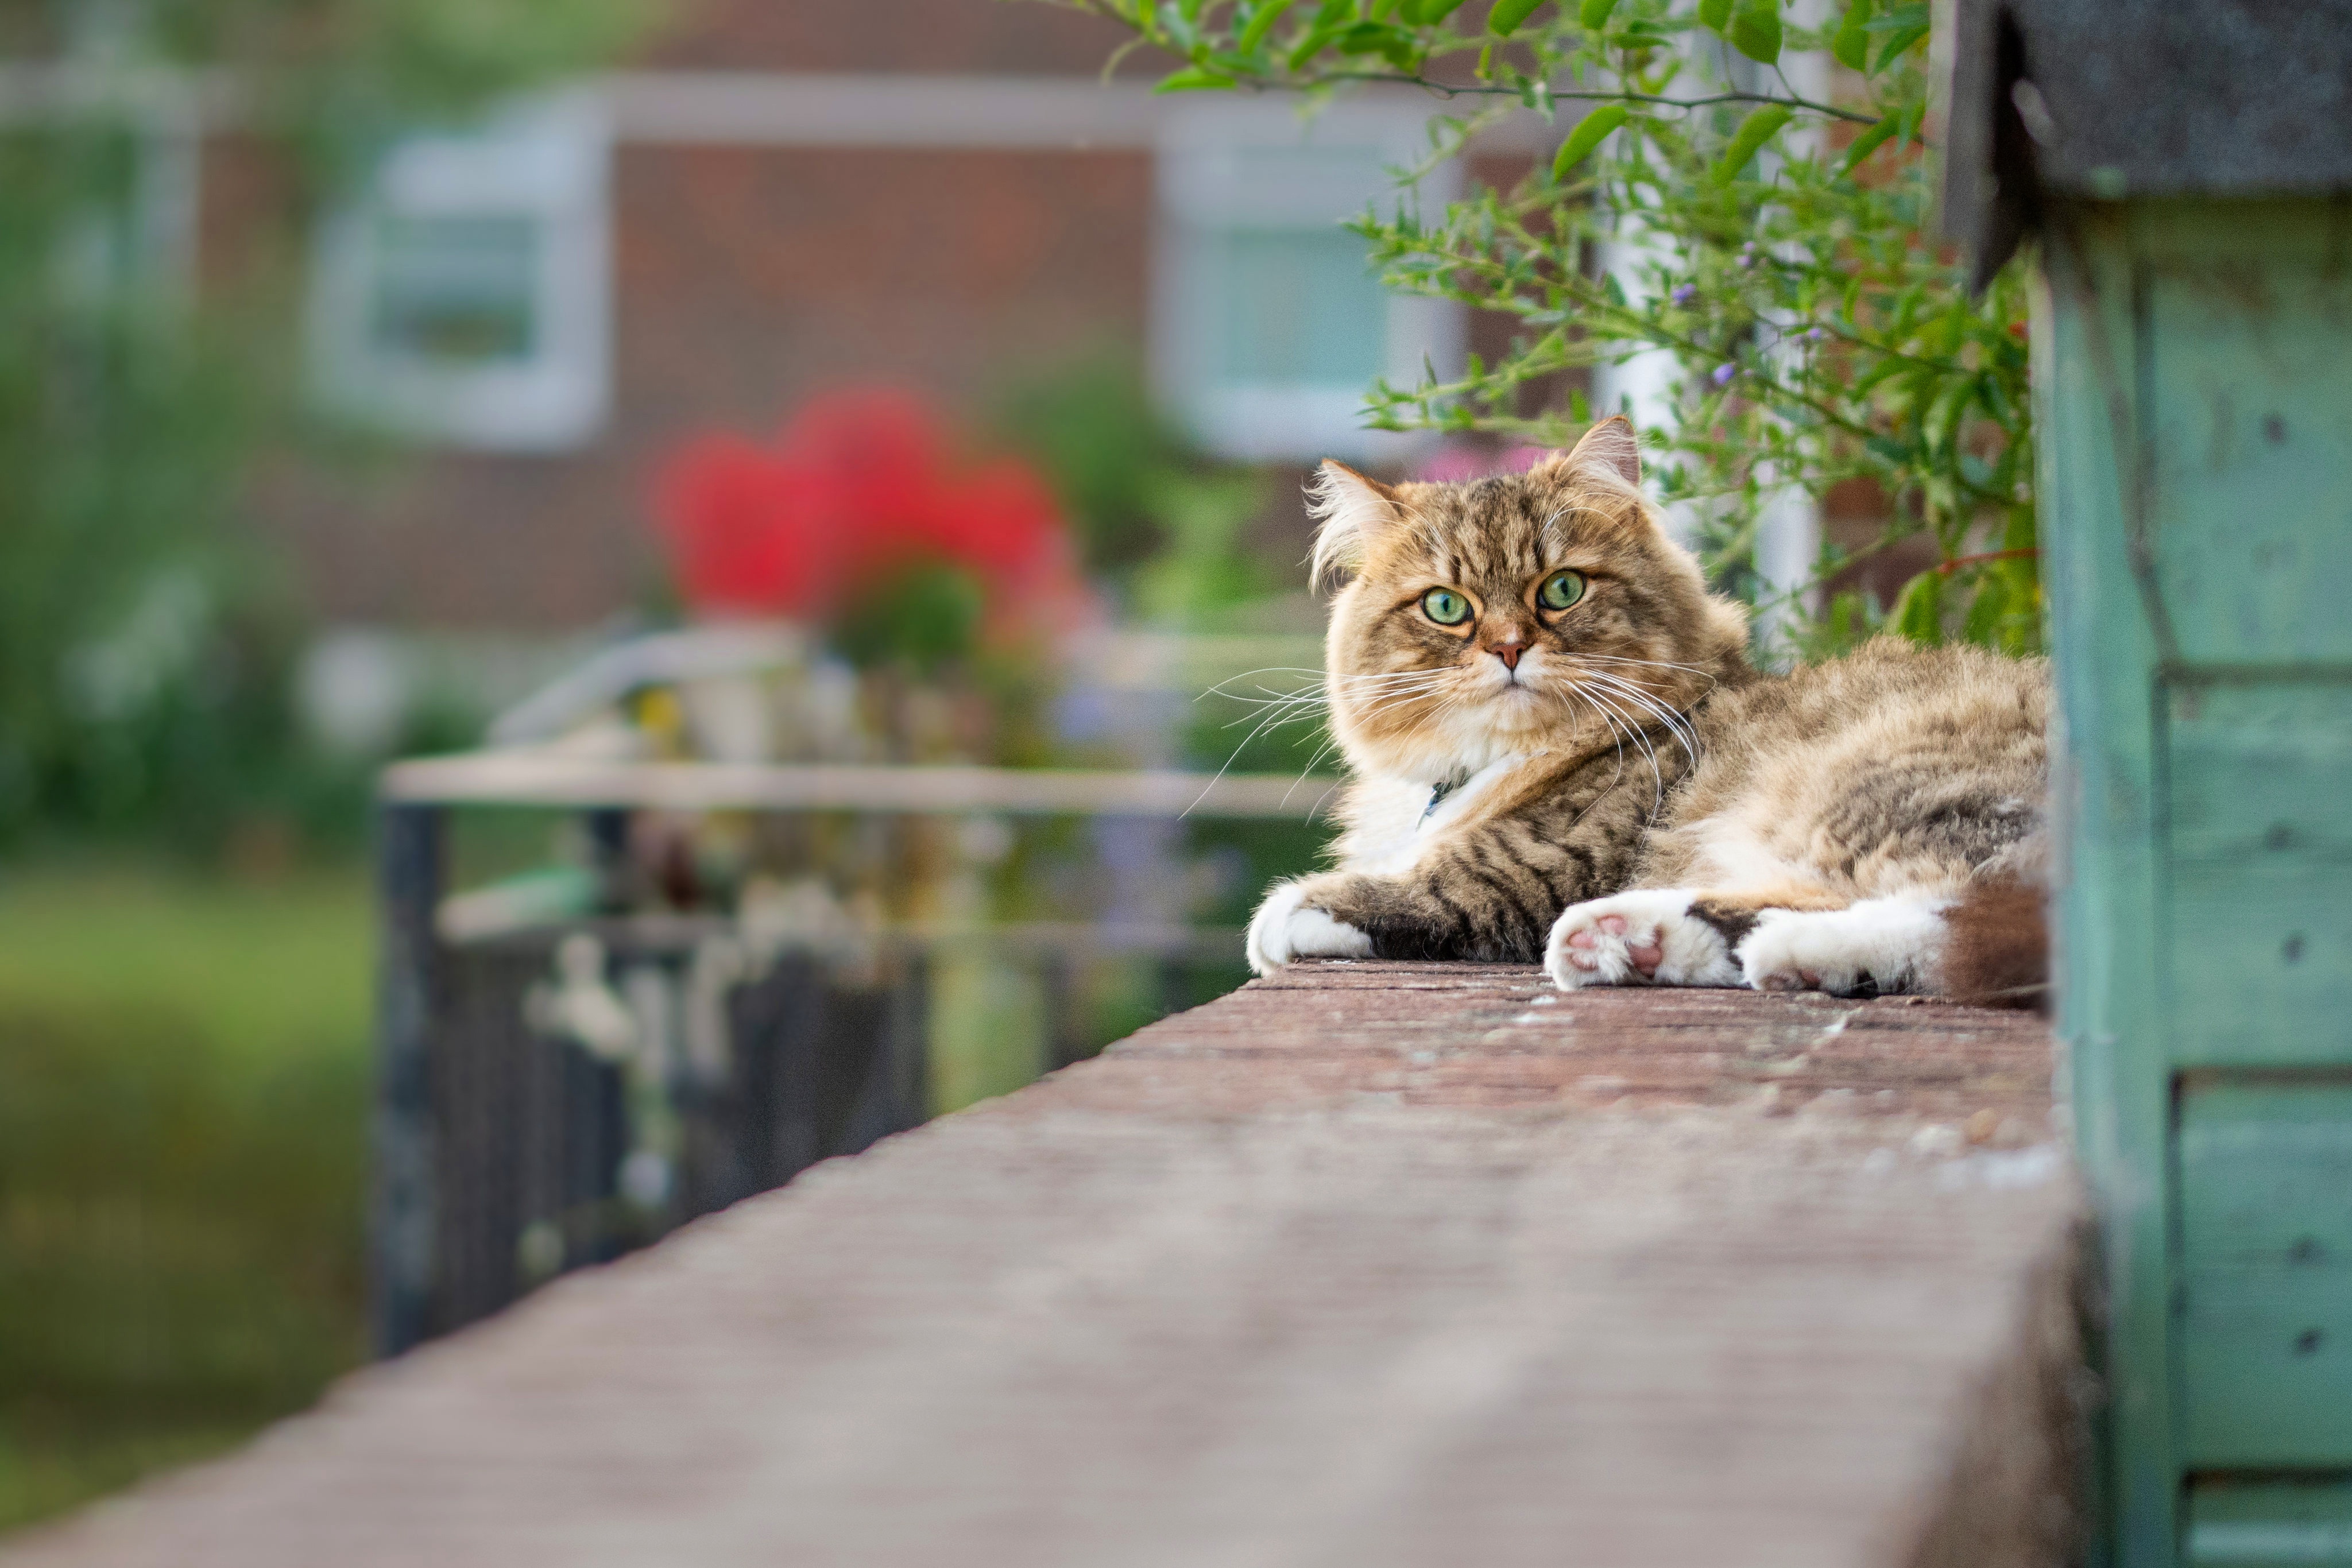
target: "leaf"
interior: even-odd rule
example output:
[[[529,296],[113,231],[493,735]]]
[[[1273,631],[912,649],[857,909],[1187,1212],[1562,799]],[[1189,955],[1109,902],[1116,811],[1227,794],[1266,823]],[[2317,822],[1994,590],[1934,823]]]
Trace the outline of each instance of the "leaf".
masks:
[[[1768,141],[1787,124],[1794,112],[1790,106],[1780,102],[1759,106],[1742,120],[1712,173],[1716,183],[1727,184],[1735,179]]]
[[[1367,21],[1356,23],[1341,30],[1332,41],[1341,54],[1357,55],[1385,52],[1401,36],[1396,29],[1385,24]]]
[[[1153,89],[1157,94],[1202,90],[1229,90],[1236,86],[1235,78],[1223,73],[1202,67],[1193,67],[1177,71],[1163,78]]]
[[[1849,147],[1838,171],[1840,175],[1849,174],[1882,145],[1896,133],[1900,126],[1900,118],[1895,115],[1886,115],[1863,131]]]
[[[1296,0],[1261,0],[1249,21],[1235,41],[1235,50],[1242,55],[1255,54],[1264,43],[1274,26]]]
[[[1293,72],[1303,70],[1310,61],[1327,47],[1340,29],[1326,24],[1319,24],[1307,31],[1286,57],[1286,68]]]
[[[1732,14],[1733,0],[1699,0],[1696,15],[1703,25],[1718,33],[1724,32],[1727,26]]]
[[[1604,139],[1626,122],[1631,114],[1631,106],[1622,103],[1602,105],[1585,115],[1559,147],[1551,167],[1553,181],[1564,180],[1571,170],[1594,152]]]
[[[1838,62],[1856,71],[1864,70],[1868,57],[1868,27],[1874,7],[1874,0],[1853,0],[1831,42],[1831,52]]]
[[[2011,591],[2009,582],[1999,573],[1987,572],[1982,574],[1963,624],[1962,638],[1967,642],[1987,646],[2000,646],[2002,627],[2010,611]]]
[[[1605,29],[1618,0],[1581,0],[1578,19],[1580,26],[1587,31],[1598,32]]]
[[[1891,33],[1882,45],[1871,70],[1872,74],[1882,73],[1915,45],[1928,35],[1929,27],[1924,21]]]
[[[1750,58],[1768,66],[1777,62],[1782,47],[1782,26],[1777,0],[1741,0],[1731,17],[1727,36],[1735,48]]]
[[[1488,15],[1486,24],[1488,31],[1498,37],[1508,37],[1527,20],[1544,0],[1496,0]]]
[[[1888,620],[1894,630],[1905,638],[1925,646],[1938,646],[1943,641],[1942,612],[1943,573],[1932,568],[1912,578],[1900,594]]]
[[[1412,18],[1421,26],[1434,26],[1443,22],[1463,4],[1465,0],[1419,0]]]

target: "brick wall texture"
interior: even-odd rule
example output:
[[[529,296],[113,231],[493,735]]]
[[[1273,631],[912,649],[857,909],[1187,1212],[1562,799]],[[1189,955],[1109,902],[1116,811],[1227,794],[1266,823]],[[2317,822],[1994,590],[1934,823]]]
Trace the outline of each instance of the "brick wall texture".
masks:
[[[615,294],[612,413],[603,436],[587,449],[553,456],[426,452],[362,467],[309,465],[273,472],[257,490],[259,518],[322,619],[428,628],[559,632],[597,623],[639,601],[656,571],[646,498],[659,456],[685,436],[719,427],[763,434],[811,392],[845,384],[888,382],[924,391],[951,409],[982,407],[1004,384],[1108,348],[1142,357],[1152,191],[1150,157],[1136,152],[631,145],[615,148],[613,179]],[[1057,5],[987,0],[685,0],[633,66],[665,70],[1090,75],[1123,36],[1112,26]],[[250,146],[225,141],[207,161],[205,246],[208,281],[230,288],[264,272],[277,287],[299,287],[299,258],[263,243],[290,193]]]
[[[347,472],[289,476],[271,488],[268,512],[319,612],[329,619],[433,626],[553,631],[594,623],[634,602],[654,570],[645,497],[660,455],[686,435],[718,427],[763,434],[810,392],[850,383],[887,382],[924,390],[951,407],[979,405],[1007,382],[1113,344],[1139,352],[1143,332],[1152,170],[1143,153],[621,146],[614,158],[615,324],[613,413],[604,438],[585,451],[557,456],[443,454],[401,464],[361,485]],[[971,0],[974,10],[1020,10]]]

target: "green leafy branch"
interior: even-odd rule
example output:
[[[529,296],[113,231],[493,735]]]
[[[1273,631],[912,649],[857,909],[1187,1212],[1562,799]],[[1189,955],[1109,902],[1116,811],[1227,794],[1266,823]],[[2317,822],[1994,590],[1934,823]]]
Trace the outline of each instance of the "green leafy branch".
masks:
[[[1591,416],[1591,377],[1642,355],[1666,355],[1675,366],[1668,408],[1640,410],[1663,497],[1693,520],[1717,580],[1762,601],[1781,601],[1799,647],[1822,653],[1886,626],[1926,641],[1954,635],[2024,650],[2040,640],[2022,287],[2010,275],[1972,300],[1955,260],[1935,238],[1920,133],[1926,108],[1927,5],[1851,0],[1826,26],[1800,26],[1782,0],[1496,0],[1481,14],[1451,0],[1074,0],[1181,61],[1158,85],[1164,91],[1286,90],[1315,105],[1367,84],[1408,84],[1441,99],[1482,99],[1474,115],[1433,114],[1427,155],[1400,174],[1399,200],[1356,221],[1388,286],[1510,318],[1519,329],[1507,355],[1408,386],[1374,385],[1365,413],[1370,424],[1567,440]],[[1753,567],[1759,519],[1790,485],[1876,511],[1879,523],[1825,545],[1811,584],[1773,589]],[[1414,186],[1505,119],[1524,113],[1558,127],[1559,141],[1507,188],[1475,189],[1424,216]],[[1917,568],[1885,603],[1847,588],[1864,565],[1901,559]],[[1790,78],[1801,59],[1830,85],[1800,92]]]

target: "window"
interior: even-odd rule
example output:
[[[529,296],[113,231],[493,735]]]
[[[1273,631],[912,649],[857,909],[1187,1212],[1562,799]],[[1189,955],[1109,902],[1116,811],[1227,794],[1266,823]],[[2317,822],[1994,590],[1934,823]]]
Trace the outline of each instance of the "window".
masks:
[[[391,148],[362,196],[328,218],[321,233],[310,304],[312,374],[322,402],[338,413],[403,434],[488,450],[562,450],[590,440],[603,424],[609,395],[609,135],[591,99],[548,99],[511,112],[473,131],[412,136]]]
[[[1158,246],[1153,331],[1154,373],[1163,402],[1211,450],[1244,460],[1378,455],[1404,439],[1360,428],[1364,396],[1372,381],[1418,382],[1426,361],[1448,374],[1461,359],[1461,313],[1444,302],[1402,298],[1384,290],[1369,264],[1365,241],[1338,225],[1368,206],[1397,200],[1388,169],[1415,157],[1424,112],[1343,105],[1303,124],[1287,106],[1222,103],[1194,107],[1168,120],[1160,143]],[[1441,202],[1452,191],[1450,169],[1423,181],[1422,199]]]

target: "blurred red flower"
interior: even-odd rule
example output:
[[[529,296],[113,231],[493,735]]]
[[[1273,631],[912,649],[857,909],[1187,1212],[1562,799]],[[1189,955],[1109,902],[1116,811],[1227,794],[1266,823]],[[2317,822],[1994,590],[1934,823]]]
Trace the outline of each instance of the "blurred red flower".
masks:
[[[861,388],[809,401],[769,447],[727,433],[686,441],[660,466],[655,493],[656,517],[689,607],[703,614],[782,616],[823,622],[884,577],[914,565],[940,561],[970,570],[987,591],[991,621],[1001,630],[1063,617],[1085,604],[1067,527],[1045,481],[1022,461],[1003,458],[974,468],[952,464],[940,422],[919,398],[896,391]]]

